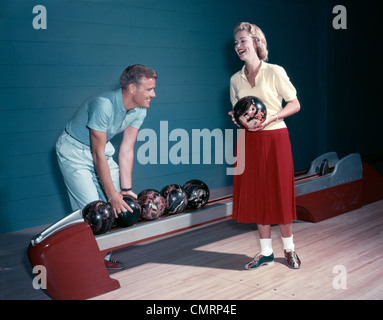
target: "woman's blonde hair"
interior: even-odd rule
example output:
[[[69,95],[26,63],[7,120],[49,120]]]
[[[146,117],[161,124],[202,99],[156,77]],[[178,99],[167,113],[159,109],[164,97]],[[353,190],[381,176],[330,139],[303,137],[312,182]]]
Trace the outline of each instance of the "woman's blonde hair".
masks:
[[[264,34],[260,28],[254,24],[251,24],[247,22],[240,22],[234,29],[234,36],[235,36],[237,32],[241,31],[246,30],[254,40],[256,44],[257,50],[257,54],[260,60],[267,61],[268,57],[268,55],[267,42]]]

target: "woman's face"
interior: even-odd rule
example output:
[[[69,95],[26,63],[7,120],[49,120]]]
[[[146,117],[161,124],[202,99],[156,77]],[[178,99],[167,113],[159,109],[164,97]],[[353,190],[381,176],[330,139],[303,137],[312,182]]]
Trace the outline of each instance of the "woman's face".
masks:
[[[241,60],[244,61],[253,60],[251,59],[257,58],[256,47],[255,41],[253,39],[250,35],[246,30],[238,31],[235,35],[235,40],[234,42],[235,46],[235,50]]]

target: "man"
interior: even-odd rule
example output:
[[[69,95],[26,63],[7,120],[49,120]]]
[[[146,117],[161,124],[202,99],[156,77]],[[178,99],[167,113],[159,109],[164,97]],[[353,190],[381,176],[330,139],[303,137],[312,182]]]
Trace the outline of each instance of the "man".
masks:
[[[134,146],[139,129],[145,118],[147,110],[150,106],[151,99],[155,97],[155,88],[157,76],[156,72],[142,65],[131,65],[123,71],[120,78],[120,89],[104,93],[94,98],[88,99],[79,109],[75,116],[68,123],[56,144],[56,151],[60,168],[63,175],[73,211],[83,208],[89,203],[95,200],[108,201],[111,205],[116,217],[121,212],[132,211],[123,199],[123,195],[130,195],[136,198],[136,194],[132,190],[132,172],[134,157]],[[123,132],[123,136],[118,157],[119,166],[113,159],[115,149],[109,141],[117,134]],[[119,262],[110,259],[110,254],[104,259],[108,269],[122,269],[123,265]]]

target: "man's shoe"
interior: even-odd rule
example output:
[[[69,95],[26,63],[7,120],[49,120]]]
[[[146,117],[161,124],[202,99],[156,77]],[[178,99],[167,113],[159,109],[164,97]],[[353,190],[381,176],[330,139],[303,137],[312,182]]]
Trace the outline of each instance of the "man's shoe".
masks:
[[[106,267],[109,270],[120,270],[124,269],[124,264],[116,260],[111,259],[109,260],[104,260]]]
[[[298,256],[295,251],[288,251],[284,250],[285,259],[287,260],[287,263],[290,268],[295,269],[299,269],[301,266],[301,262]]]
[[[274,263],[274,255],[272,254],[268,256],[265,256],[260,253],[258,253],[251,261],[246,264],[245,263],[244,269],[247,270],[255,269],[260,267],[260,266],[272,264]]]

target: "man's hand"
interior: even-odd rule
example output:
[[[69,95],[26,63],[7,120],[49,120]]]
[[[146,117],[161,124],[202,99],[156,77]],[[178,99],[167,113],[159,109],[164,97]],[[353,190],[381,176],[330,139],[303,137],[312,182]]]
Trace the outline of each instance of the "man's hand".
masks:
[[[121,193],[124,197],[125,195],[129,196],[134,197],[132,198],[137,199],[137,195],[131,190],[127,191],[121,191]]]
[[[110,205],[111,205],[116,218],[118,218],[118,214],[122,212],[127,212],[125,211],[133,212],[133,211],[130,207],[123,199],[123,195],[119,193],[116,191],[115,195],[109,200]]]

